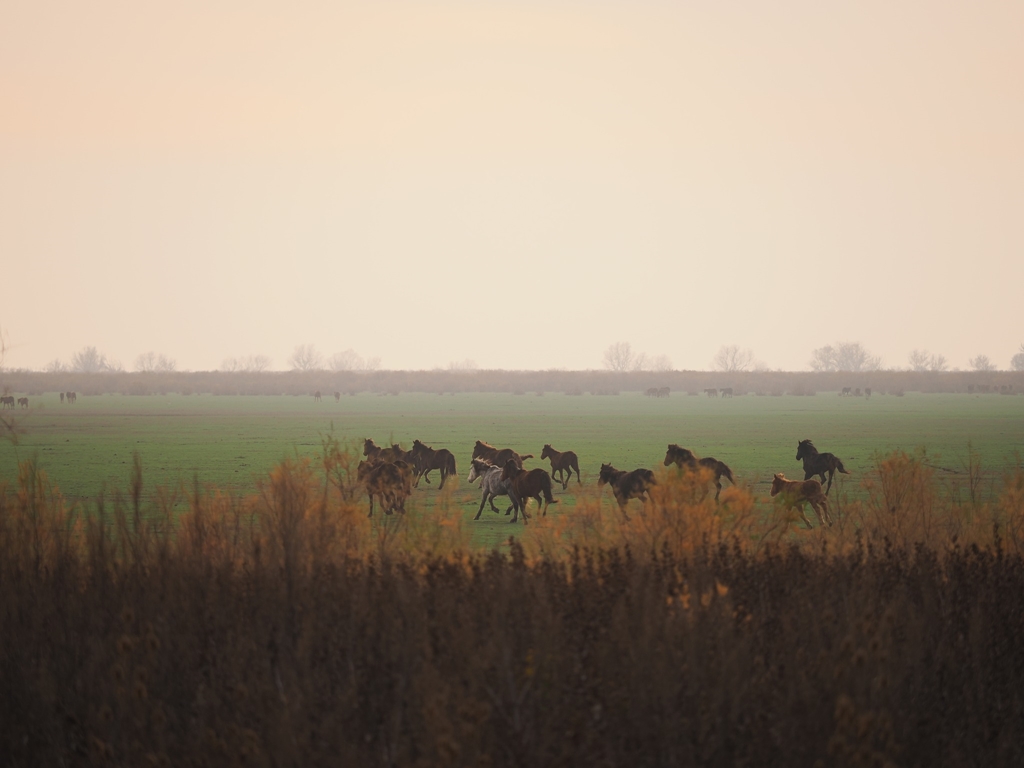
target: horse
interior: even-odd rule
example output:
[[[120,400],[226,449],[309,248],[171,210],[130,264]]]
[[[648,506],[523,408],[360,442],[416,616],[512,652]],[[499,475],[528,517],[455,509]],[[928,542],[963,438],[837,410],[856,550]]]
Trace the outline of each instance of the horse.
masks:
[[[435,469],[440,470],[441,478],[439,490],[443,489],[447,476],[457,474],[455,458],[451,451],[444,448],[437,450],[427,446],[417,439],[413,443],[411,454],[413,458],[414,466],[417,474],[415,483],[418,487],[419,478],[424,478],[430,485],[429,473]]]
[[[341,395],[340,391],[335,391],[333,394],[336,401],[336,402],[340,402]]]
[[[75,391],[69,391],[66,396],[69,403],[74,404],[77,399],[77,395]]]
[[[28,409],[29,407],[29,401],[27,397],[18,398],[17,403],[21,408]]]
[[[552,470],[552,478],[560,482],[565,490],[571,478],[573,469],[576,473],[578,484],[581,485],[580,473],[577,454],[572,451],[560,452],[553,449],[549,444],[545,444],[542,451],[541,460],[550,459]]]
[[[0,396],[0,408],[9,408],[13,410],[15,407],[15,398],[12,396]]]
[[[65,400],[65,394],[62,390],[59,394],[61,404],[63,404]]]
[[[606,484],[610,484],[615,498],[627,523],[629,519],[626,509],[626,503],[631,499],[639,499],[645,507],[649,499],[648,492],[650,488],[657,484],[653,472],[648,469],[640,468],[630,471],[618,470],[610,464],[602,464],[598,479],[598,486],[601,487]]]
[[[396,509],[404,514],[404,502],[411,493],[411,468],[406,462],[382,463],[374,464],[369,461],[361,461],[357,468],[357,479],[363,483],[369,498],[369,518],[373,515],[374,496],[378,496],[382,508],[387,516]]]
[[[367,438],[364,441],[363,455],[373,464],[384,463],[393,463],[396,461],[404,461],[411,465],[415,463],[415,458],[412,451],[404,451],[399,445],[394,444],[390,447],[381,447],[376,445],[372,439]]]
[[[548,505],[559,502],[553,498],[551,478],[545,470],[537,468],[527,471],[517,464],[514,458],[509,458],[503,467],[501,479],[509,483],[510,497],[513,501],[514,511],[512,523],[517,522],[520,509],[523,515],[524,526],[528,519],[526,508],[528,499],[533,497],[542,508],[542,516],[546,516]]]
[[[321,402],[322,397],[320,392],[321,391],[317,390],[314,393],[314,401],[317,402]]]
[[[809,480],[816,475],[820,478],[821,483],[824,484],[828,475],[825,493],[827,495],[831,487],[836,470],[844,474],[852,474],[844,468],[840,459],[831,453],[819,453],[810,439],[798,441],[797,460],[802,460],[805,473],[805,480]]]
[[[656,397],[661,398],[666,398],[670,396],[670,388],[666,386],[658,388]]]
[[[522,467],[524,461],[529,458],[533,458],[532,454],[521,455],[511,449],[499,449],[482,441],[477,440],[473,451],[472,458],[482,458],[488,461],[493,465],[503,467],[510,458],[515,460],[518,466]]]
[[[806,515],[803,508],[803,501],[809,502],[823,527],[827,523],[830,528],[833,522],[828,510],[826,497],[822,490],[822,484],[816,480],[807,480],[801,481],[787,480],[781,472],[774,475],[770,495],[773,497],[781,495],[786,508],[797,509],[809,529],[813,527]]]
[[[503,468],[494,466],[482,459],[472,459],[472,465],[467,481],[471,483],[477,479],[481,479],[482,496],[478,512],[474,520],[479,519],[485,504],[489,501],[492,511],[497,514],[501,514],[492,501],[498,496],[511,496],[509,482],[502,479]],[[504,514],[509,515],[515,506],[513,501]]]
[[[722,397],[733,397],[733,388],[731,387],[721,388],[720,393]]]
[[[718,397],[718,388],[707,388],[703,390],[707,397]]]
[[[669,466],[674,463],[681,469],[696,471],[700,468],[705,468],[714,474],[714,481],[717,489],[715,499],[717,501],[722,488],[721,477],[726,477],[731,483],[736,484],[731,471],[725,463],[714,458],[708,457],[698,459],[691,451],[676,444],[669,444],[664,461],[664,466]],[[705,484],[703,500],[707,493],[707,488]]]
[[[852,392],[851,387],[843,387],[841,391],[839,396],[844,397],[851,396]]]

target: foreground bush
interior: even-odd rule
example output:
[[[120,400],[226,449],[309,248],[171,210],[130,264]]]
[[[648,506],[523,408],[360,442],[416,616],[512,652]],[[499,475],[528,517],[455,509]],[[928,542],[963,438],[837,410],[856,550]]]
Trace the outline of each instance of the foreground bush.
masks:
[[[509,554],[467,554],[460,519],[440,505],[436,523],[396,519],[370,525],[345,480],[345,455],[325,452],[326,475],[301,462],[280,465],[253,499],[192,489],[186,516],[172,520],[173,493],[144,494],[139,464],[127,494],[111,494],[86,515],[69,509],[32,464],[23,465],[19,486],[0,497],[0,765],[124,765],[1020,765],[1024,759],[1024,562],[1007,532],[1020,516],[1024,484],[1012,479],[992,509],[957,505],[920,472],[922,463],[902,453],[879,460],[869,501],[842,511],[835,530],[798,533],[783,510],[766,509],[744,489],[724,491],[721,508],[700,500],[693,484],[666,476],[651,508],[627,527],[592,497],[559,521],[535,519]]]

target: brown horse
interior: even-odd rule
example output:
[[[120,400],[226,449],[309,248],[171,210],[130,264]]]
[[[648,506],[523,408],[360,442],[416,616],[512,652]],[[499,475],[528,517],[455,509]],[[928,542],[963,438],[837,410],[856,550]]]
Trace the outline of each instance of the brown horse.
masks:
[[[398,444],[394,444],[390,447],[381,447],[376,445],[372,439],[366,438],[364,442],[363,454],[371,463],[376,464],[383,462],[390,463],[397,461],[404,461],[411,465],[414,463],[415,458],[412,451],[404,451]]]
[[[435,450],[416,439],[410,452],[416,472],[415,486],[422,477],[430,485],[429,473],[436,469],[440,471],[441,479],[438,490],[443,489],[447,476],[457,474],[455,458],[451,451],[444,449]]]
[[[825,484],[827,474],[827,486],[824,493],[827,495],[831,487],[836,470],[843,474],[851,474],[844,467],[840,459],[831,453],[819,453],[810,439],[798,441],[797,460],[802,460],[805,473],[805,480],[809,480],[816,475],[820,478],[820,483]]]
[[[322,398],[321,393],[318,389],[314,393],[314,401],[317,402],[321,402]]]
[[[519,513],[521,509],[525,525],[529,517],[526,512],[527,500],[533,497],[542,508],[542,515],[546,516],[547,507],[553,503],[559,503],[553,498],[551,478],[545,470],[537,468],[527,471],[517,464],[514,458],[509,458],[503,467],[501,479],[508,483],[510,495],[514,508],[512,524],[518,520]]]
[[[631,499],[639,499],[645,508],[649,499],[648,490],[656,484],[655,476],[649,469],[639,468],[632,471],[617,470],[610,464],[602,464],[599,475],[598,482],[599,488],[606,484],[611,485],[615,498],[626,521],[630,520],[626,511],[626,503]]]
[[[59,394],[61,404],[63,404],[65,400],[65,394],[62,390]]]
[[[373,514],[374,496],[377,496],[386,515],[391,515],[395,509],[403,513],[405,500],[411,495],[411,467],[403,461],[375,464],[369,461],[361,461],[357,468],[357,479],[363,483],[369,498],[369,517]]]
[[[509,459],[514,459],[519,467],[522,467],[524,461],[529,458],[533,458],[532,454],[521,455],[511,449],[499,449],[482,441],[477,440],[473,451],[472,458],[482,458],[494,465],[504,467]]]
[[[690,450],[681,447],[676,444],[669,444],[664,461],[664,466],[669,466],[674,463],[681,469],[689,471],[696,471],[701,468],[707,469],[714,474],[714,482],[717,489],[715,499],[717,501],[722,488],[721,477],[726,477],[731,483],[736,484],[730,469],[725,463],[711,457],[707,457],[698,459]],[[707,488],[705,484],[702,500],[707,493]]]
[[[341,395],[340,391],[336,391],[332,394],[334,394],[334,398],[336,402],[340,402]]]
[[[29,401],[27,397],[20,397],[17,402],[20,407],[25,409],[29,409]]]
[[[13,410],[15,407],[15,398],[12,396],[0,396],[0,407],[5,408],[9,408]]]
[[[813,527],[803,510],[803,502],[809,502],[823,527],[826,523],[831,527],[833,522],[828,510],[826,497],[822,490],[822,484],[816,480],[792,481],[786,479],[781,472],[774,475],[770,495],[773,497],[781,495],[786,508],[798,510],[808,528]]]
[[[72,391],[66,392],[66,398],[68,403],[73,404],[76,402],[77,397],[76,392]]]
[[[553,478],[562,484],[565,491],[572,475],[572,471],[575,470],[578,484],[581,485],[580,473],[577,454],[572,451],[560,452],[553,449],[550,444],[545,444],[542,450],[541,460],[550,459],[552,469],[551,474]]]

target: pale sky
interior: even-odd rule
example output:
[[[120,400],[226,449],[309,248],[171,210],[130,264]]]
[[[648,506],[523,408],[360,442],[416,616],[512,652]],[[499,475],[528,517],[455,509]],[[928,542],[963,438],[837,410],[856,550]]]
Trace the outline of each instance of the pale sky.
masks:
[[[773,368],[806,369],[812,348],[838,341],[860,341],[889,366],[905,366],[910,349],[927,348],[961,367],[982,352],[1003,369],[1024,340],[1024,4],[1018,0],[811,2],[484,0],[473,2],[79,2],[4,3],[0,33],[0,322],[10,347],[7,366],[38,368],[92,344],[130,369],[141,352],[167,353],[185,369],[215,369],[225,357],[264,353],[281,369],[297,343],[312,343],[326,355],[350,348],[391,368],[430,368],[469,358],[483,368],[600,368],[604,348],[620,339],[651,355],[668,355],[676,368],[707,369],[721,344],[739,344]]]

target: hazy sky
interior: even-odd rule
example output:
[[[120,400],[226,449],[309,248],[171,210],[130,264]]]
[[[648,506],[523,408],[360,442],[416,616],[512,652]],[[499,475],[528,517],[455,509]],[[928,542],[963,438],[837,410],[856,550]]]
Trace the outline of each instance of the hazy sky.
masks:
[[[469,358],[486,368],[597,368],[607,345],[622,339],[681,368],[707,368],[721,344],[748,346],[771,368],[806,369],[813,347],[857,339],[891,366],[902,366],[915,346],[942,353],[957,367],[983,352],[1004,368],[1024,340],[1024,2],[1001,2],[642,1],[312,2],[40,2],[4,4],[0,37],[0,321],[10,346],[7,365],[38,368],[92,344],[130,369],[140,352],[166,353],[187,369],[217,368],[224,357],[266,353],[280,369],[297,343],[313,343],[327,355],[350,347],[390,368],[430,368]]]

